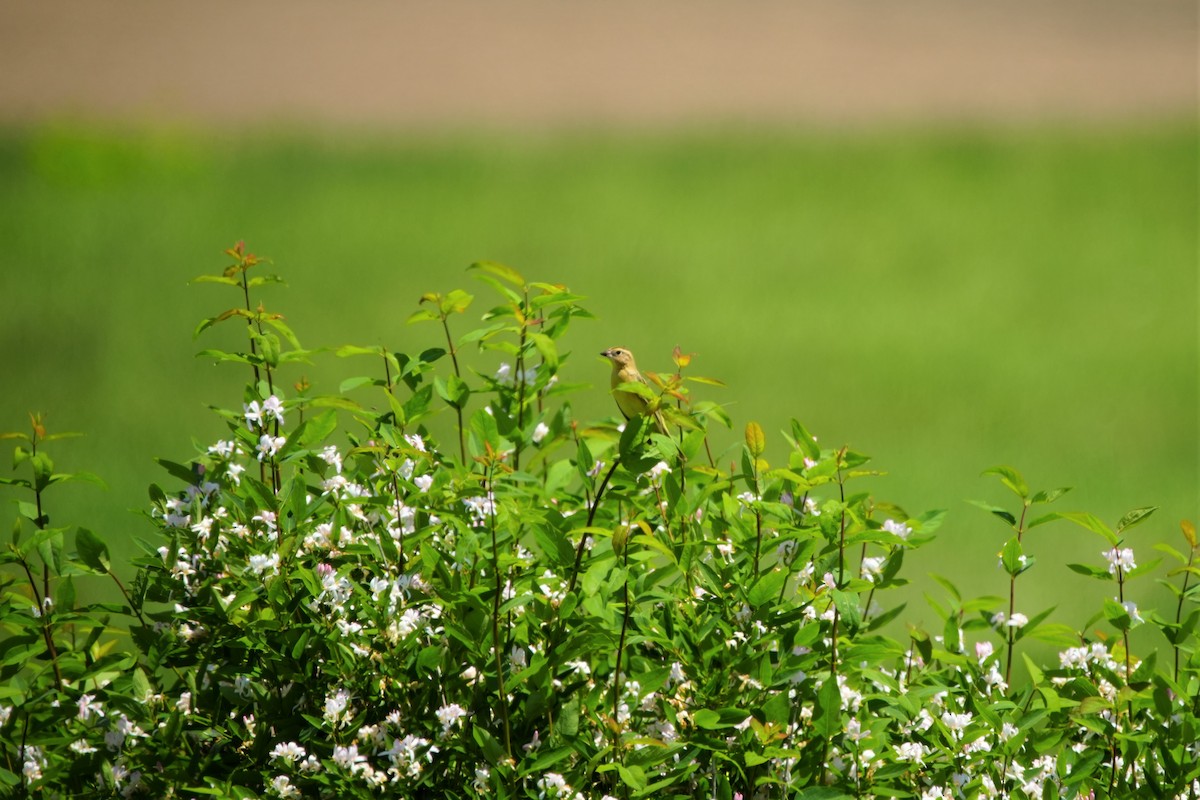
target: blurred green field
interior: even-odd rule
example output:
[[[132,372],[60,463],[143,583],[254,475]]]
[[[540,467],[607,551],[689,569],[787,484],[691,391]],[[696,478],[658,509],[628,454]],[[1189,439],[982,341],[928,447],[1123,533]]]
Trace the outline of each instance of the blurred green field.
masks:
[[[662,133],[634,135],[358,137],[279,135],[227,138],[158,131],[113,133],[59,126],[0,135],[0,359],[0,429],[25,428],[27,410],[48,411],[51,429],[85,431],[87,438],[57,446],[60,468],[100,472],[111,488],[71,487],[49,500],[54,522],[85,524],[117,543],[151,529],[127,510],[145,507],[147,484],[163,477],[152,456],[185,459],[223,432],[206,405],[236,406],[246,374],[192,357],[199,348],[240,343],[233,328],[192,340],[195,323],[235,302],[219,288],[187,282],[226,263],[220,251],[240,238],[273,260],[290,285],[267,294],[309,347],[350,343],[408,349],[436,345],[436,328],[403,324],[423,292],[463,287],[480,295],[471,317],[488,307],[487,288],[464,271],[477,258],[506,262],[531,279],[567,283],[599,319],[579,322],[568,338],[567,378],[596,385],[575,400],[578,417],[612,414],[600,349],[620,343],[635,350],[644,369],[667,370],[673,345],[697,354],[693,370],[728,382],[701,395],[727,403],[738,428],[754,418],[771,433],[796,416],[828,445],[851,444],[889,473],[870,488],[914,513],[937,507],[952,510],[940,539],[906,566],[911,578],[938,571],[975,593],[1007,591],[995,557],[1005,530],[964,498],[1005,499],[999,484],[979,472],[998,462],[1020,467],[1035,487],[1076,486],[1060,509],[1094,511],[1111,523],[1133,506],[1160,505],[1160,513],[1130,535],[1141,564],[1152,559],[1154,541],[1178,541],[1178,521],[1198,517],[1197,128],[1183,123],[1114,130]],[[1067,570],[1065,561],[1100,562],[1101,540],[1060,523],[1037,530],[1027,549],[1044,562],[1028,581],[1027,609],[1063,604],[1062,621],[1081,623],[1070,609],[1095,609],[1104,589]],[[324,355],[306,373],[321,392],[374,367]],[[776,435],[766,457],[782,458],[784,440]],[[918,599],[911,618],[934,622]],[[1147,579],[1134,597],[1156,598]],[[496,358],[475,361],[492,372]]]

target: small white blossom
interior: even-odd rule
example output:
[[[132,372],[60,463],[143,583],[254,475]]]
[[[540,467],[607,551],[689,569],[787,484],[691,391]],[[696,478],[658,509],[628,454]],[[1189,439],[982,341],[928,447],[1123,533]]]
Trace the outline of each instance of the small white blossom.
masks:
[[[451,728],[467,715],[467,711],[457,704],[449,704],[440,708],[435,714],[443,729],[443,735],[448,734]]]
[[[272,437],[265,434],[261,436],[257,449],[258,451],[258,460],[263,461],[269,458],[273,458],[283,447],[286,443],[286,437]]]
[[[307,754],[304,748],[295,742],[278,743],[270,752],[270,758],[274,760],[281,760],[291,763],[295,763],[305,758]]]

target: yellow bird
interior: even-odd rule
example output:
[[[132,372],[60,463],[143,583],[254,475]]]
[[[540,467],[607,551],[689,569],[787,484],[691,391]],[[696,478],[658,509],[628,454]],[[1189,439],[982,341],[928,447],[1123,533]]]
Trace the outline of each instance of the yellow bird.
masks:
[[[632,353],[627,349],[620,347],[614,347],[604,351],[600,354],[612,363],[611,386],[616,403],[623,416],[628,419],[636,415],[644,415],[648,413],[648,402],[643,396],[627,391],[618,391],[617,387],[624,383],[636,383],[649,384],[638,370]],[[661,413],[655,411],[653,415],[655,424],[660,433],[667,436],[667,428]]]

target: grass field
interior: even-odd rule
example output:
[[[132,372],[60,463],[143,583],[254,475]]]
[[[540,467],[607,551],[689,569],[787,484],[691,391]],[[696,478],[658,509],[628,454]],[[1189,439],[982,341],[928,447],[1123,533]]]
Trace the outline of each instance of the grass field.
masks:
[[[71,488],[50,503],[56,522],[86,524],[115,541],[150,530],[126,510],[144,508],[146,484],[161,477],[152,456],[184,459],[223,431],[206,406],[240,403],[243,372],[192,358],[199,348],[240,343],[231,329],[191,340],[196,322],[234,303],[215,286],[187,286],[188,279],[223,266],[221,250],[240,238],[273,259],[290,286],[267,295],[310,347],[351,343],[406,349],[436,345],[435,328],[404,325],[421,292],[473,287],[465,266],[481,257],[508,263],[531,279],[567,283],[599,319],[580,322],[569,337],[569,378],[597,387],[574,401],[580,418],[612,413],[599,350],[620,343],[633,348],[644,368],[667,370],[672,346],[696,353],[694,372],[728,382],[702,395],[727,403],[738,428],[754,418],[771,433],[797,416],[828,445],[850,443],[890,473],[872,488],[915,513],[940,506],[952,510],[940,540],[909,567],[911,574],[938,571],[979,593],[1006,585],[995,558],[1004,530],[962,500],[1004,496],[980,471],[999,462],[1021,467],[1035,487],[1076,486],[1060,506],[1094,511],[1111,522],[1133,506],[1159,505],[1159,515],[1132,535],[1140,560],[1151,560],[1150,543],[1176,539],[1179,519],[1198,517],[1197,128],[1181,124],[1112,131],[814,133],[734,132],[613,137],[565,135],[534,140],[463,135],[445,138],[340,140],[289,135],[226,140],[163,131],[115,134],[67,128],[7,132],[0,140],[0,356],[3,366],[0,430],[24,427],[26,410],[47,411],[52,429],[84,431],[88,438],[58,447],[60,468],[100,472],[111,489]],[[1029,548],[1046,562],[1031,583],[1030,608],[1073,603],[1085,580],[1063,567],[1065,561],[1099,562],[1100,539],[1059,525],[1041,529]],[[335,392],[339,379],[374,368],[324,355],[306,372],[320,390]],[[487,287],[478,284],[477,312],[488,307]],[[493,372],[496,360],[486,354],[474,363]]]

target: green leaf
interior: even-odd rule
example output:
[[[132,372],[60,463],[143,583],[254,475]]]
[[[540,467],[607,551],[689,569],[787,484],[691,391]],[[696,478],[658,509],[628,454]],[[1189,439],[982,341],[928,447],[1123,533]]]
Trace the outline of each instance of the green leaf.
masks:
[[[1104,615],[1107,620],[1119,630],[1126,631],[1132,627],[1132,620],[1129,614],[1123,606],[1117,601],[1107,598],[1104,602]]]
[[[1157,510],[1157,507],[1145,507],[1136,509],[1130,511],[1123,516],[1118,523],[1116,532],[1120,534],[1129,529],[1142,522]]]
[[[479,270],[508,282],[517,287],[523,287],[526,282],[522,275],[514,269],[498,262],[484,260],[472,263],[468,269]]]
[[[1001,561],[1007,573],[1014,577],[1020,574],[1033,564],[1029,558],[1023,558],[1023,549],[1018,538],[1014,536],[1005,544],[1000,553]]]
[[[1027,484],[1019,472],[1014,468],[1002,465],[998,465],[985,470],[982,475],[994,474],[1000,477],[1002,483],[1021,498],[1023,500],[1029,497],[1029,489]]]
[[[102,539],[89,529],[80,528],[76,535],[76,545],[79,557],[84,564],[98,572],[105,573],[109,572],[111,563],[107,546]]]
[[[197,476],[191,467],[161,458],[155,458],[155,461],[174,477],[188,485],[194,485],[197,480]]]
[[[756,459],[762,456],[765,451],[766,444],[765,435],[762,427],[757,422],[751,421],[746,425],[744,437],[746,446],[749,451],[751,456]]]
[[[456,289],[446,294],[441,300],[438,307],[445,316],[451,313],[464,313],[475,297],[462,290]]]
[[[1075,523],[1102,536],[1110,545],[1115,546],[1119,543],[1119,537],[1095,515],[1085,512],[1069,512],[1060,514],[1061,518]]]
[[[789,576],[787,572],[780,570],[771,570],[760,577],[752,586],[746,595],[750,606],[757,607],[772,601],[778,597]]]
[[[1071,490],[1071,487],[1064,487],[1046,491],[1039,491],[1031,498],[1031,502],[1035,504],[1042,503],[1052,503]]]
[[[504,442],[501,437],[494,417],[484,409],[480,409],[471,416],[469,427],[472,445],[472,451],[474,455],[483,455],[486,449],[485,444],[490,446],[493,452],[499,452],[508,448],[503,447]]]
[[[796,420],[792,418],[791,423],[792,438],[797,447],[802,451],[804,456],[812,460],[819,460],[820,456],[820,450],[814,437],[808,432],[806,428]]]
[[[851,796],[831,787],[818,786],[804,789],[798,794],[792,796],[792,800],[852,800]]]
[[[435,379],[434,384],[439,395],[452,407],[461,410],[466,404],[471,393],[467,384],[456,375],[451,375],[443,382],[440,377]]]
[[[421,321],[434,321],[440,319],[439,315],[434,310],[427,308],[421,308],[414,312],[407,318],[406,323],[410,324]]]
[[[533,343],[542,357],[547,367],[552,370],[557,369],[559,362],[559,356],[556,344],[550,337],[542,333],[530,332],[527,336]]]
[[[815,708],[812,721],[814,729],[819,737],[831,739],[842,730],[841,713],[841,694],[835,677],[831,675],[825,679],[820,688],[815,699]]]
[[[291,440],[295,440],[299,446],[308,449],[312,449],[327,438],[337,429],[337,414],[335,410],[330,409],[305,421],[292,435]]]
[[[1003,520],[1010,526],[1015,528],[1017,524],[1016,517],[1005,509],[984,501],[972,500],[965,501],[992,514]]]
[[[617,763],[617,769],[620,776],[625,785],[636,790],[643,790],[646,786],[646,778],[645,771],[640,767],[635,765],[627,767]]]
[[[50,476],[48,483],[53,484],[65,482],[81,481],[94,484],[104,489],[108,488],[104,480],[94,473],[85,471],[71,473],[57,473]]]
[[[1108,580],[1113,577],[1106,569],[1089,565],[1074,563],[1068,563],[1068,568],[1077,573],[1091,577]]]

